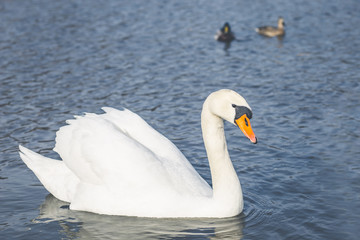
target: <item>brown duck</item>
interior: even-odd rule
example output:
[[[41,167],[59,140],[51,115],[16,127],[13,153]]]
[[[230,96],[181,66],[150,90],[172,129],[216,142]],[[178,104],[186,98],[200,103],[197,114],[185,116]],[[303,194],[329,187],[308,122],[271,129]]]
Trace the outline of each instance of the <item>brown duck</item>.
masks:
[[[285,28],[284,30],[285,24],[284,19],[281,17],[279,17],[278,20],[278,25],[277,27],[269,26],[264,26],[256,28],[255,31],[262,35],[269,37],[281,36],[285,35]]]

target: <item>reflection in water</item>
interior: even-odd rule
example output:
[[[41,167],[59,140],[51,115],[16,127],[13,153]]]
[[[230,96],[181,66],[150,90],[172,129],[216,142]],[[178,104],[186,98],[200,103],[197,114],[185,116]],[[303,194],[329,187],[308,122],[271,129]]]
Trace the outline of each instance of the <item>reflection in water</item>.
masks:
[[[283,46],[283,41],[286,35],[284,35],[286,34],[274,37],[275,38],[277,39],[277,44],[278,42],[277,46],[278,48],[282,48]],[[265,39],[271,41],[274,39],[266,36],[259,36],[262,38],[265,40]]]
[[[231,46],[231,42],[225,42],[224,45],[224,50],[227,51]]]
[[[232,218],[218,219],[207,218],[197,219],[164,219],[101,215],[92,213],[69,210],[68,203],[58,200],[49,193],[44,202],[40,207],[40,215],[33,221],[39,223],[44,223],[58,221],[63,230],[62,231],[68,238],[89,239],[152,239],[181,237],[192,238],[206,237],[212,239],[224,239],[228,238],[241,239],[244,220],[244,215],[240,215]]]
[[[281,48],[283,47],[283,40],[285,36],[285,34],[283,35],[277,36],[278,43],[278,47]]]

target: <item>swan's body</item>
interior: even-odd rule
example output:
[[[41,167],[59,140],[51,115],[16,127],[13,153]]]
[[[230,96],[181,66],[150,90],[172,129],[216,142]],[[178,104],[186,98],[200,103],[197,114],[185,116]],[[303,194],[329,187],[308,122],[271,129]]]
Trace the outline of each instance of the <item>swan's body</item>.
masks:
[[[93,212],[102,214],[150,217],[227,217],[239,214],[243,208],[243,200],[241,186],[227,151],[222,118],[238,125],[252,142],[256,143],[256,139],[251,129],[250,122],[246,123],[251,117],[251,109],[241,96],[230,90],[221,90],[211,94],[204,103],[202,114],[202,127],[204,140],[209,160],[212,175],[213,189],[201,177],[174,144],[147,124],[144,120],[134,113],[126,109],[121,111],[111,108],[102,108],[106,112],[100,115],[90,114],[67,121],[68,125],[60,128],[56,135],[56,145],[54,149],[59,154],[63,161],[59,161],[44,157],[30,150],[20,146],[20,157],[35,174],[49,192],[59,199],[70,203],[70,209]]]
[[[255,31],[262,35],[267,37],[284,36],[285,34],[285,23],[283,18],[281,17],[279,17],[278,20],[277,27],[269,26],[264,26],[256,28]]]

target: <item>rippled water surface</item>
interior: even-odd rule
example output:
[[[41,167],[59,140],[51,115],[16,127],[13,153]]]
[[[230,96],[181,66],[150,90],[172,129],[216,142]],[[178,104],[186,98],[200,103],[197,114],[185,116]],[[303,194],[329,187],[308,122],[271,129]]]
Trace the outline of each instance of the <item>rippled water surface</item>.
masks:
[[[360,216],[360,50],[360,2],[355,0],[285,1],[104,1],[25,1],[0,1],[0,239],[152,239],[164,238],[225,239],[358,239]],[[74,115],[84,112],[101,112],[101,106],[126,107],[136,112],[158,130],[174,142],[204,178],[211,183],[211,177],[200,131],[200,113],[203,101],[210,92],[226,87],[238,91],[247,99],[254,112],[252,125],[260,143],[252,145],[240,131],[229,124],[225,126],[230,153],[243,188],[245,205],[244,212],[237,217],[224,219],[152,219],[116,216],[106,216],[69,210],[67,204],[52,197],[20,159],[17,152],[19,143],[49,157],[59,158],[53,151],[56,130]],[[283,39],[260,37],[253,28],[265,24],[275,25],[279,15],[285,18],[287,34]],[[213,40],[213,34],[228,20],[238,39],[228,46]]]

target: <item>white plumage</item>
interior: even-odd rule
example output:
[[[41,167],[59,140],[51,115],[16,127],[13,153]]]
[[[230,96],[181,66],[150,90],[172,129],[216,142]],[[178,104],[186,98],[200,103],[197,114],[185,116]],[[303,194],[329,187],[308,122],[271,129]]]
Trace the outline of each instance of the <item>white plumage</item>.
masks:
[[[127,109],[119,110],[112,108],[103,108],[105,114],[96,114],[88,113],[83,116],[77,116],[72,120],[67,121],[68,125],[61,127],[56,135],[56,144],[54,149],[60,156],[62,161],[46,158],[20,145],[20,157],[35,174],[49,192],[59,199],[70,203],[70,209],[93,212],[102,214],[150,217],[224,217],[236,215],[242,211],[243,203],[240,183],[227,152],[222,121],[220,117],[224,119],[234,119],[235,111],[232,104],[249,107],[245,100],[235,92],[228,90],[221,90],[210,95],[204,104],[202,116],[202,126],[213,179],[214,191],[209,185],[198,173],[173,143],[146,123],[141,117]],[[220,145],[220,148],[212,147],[213,144]]]

